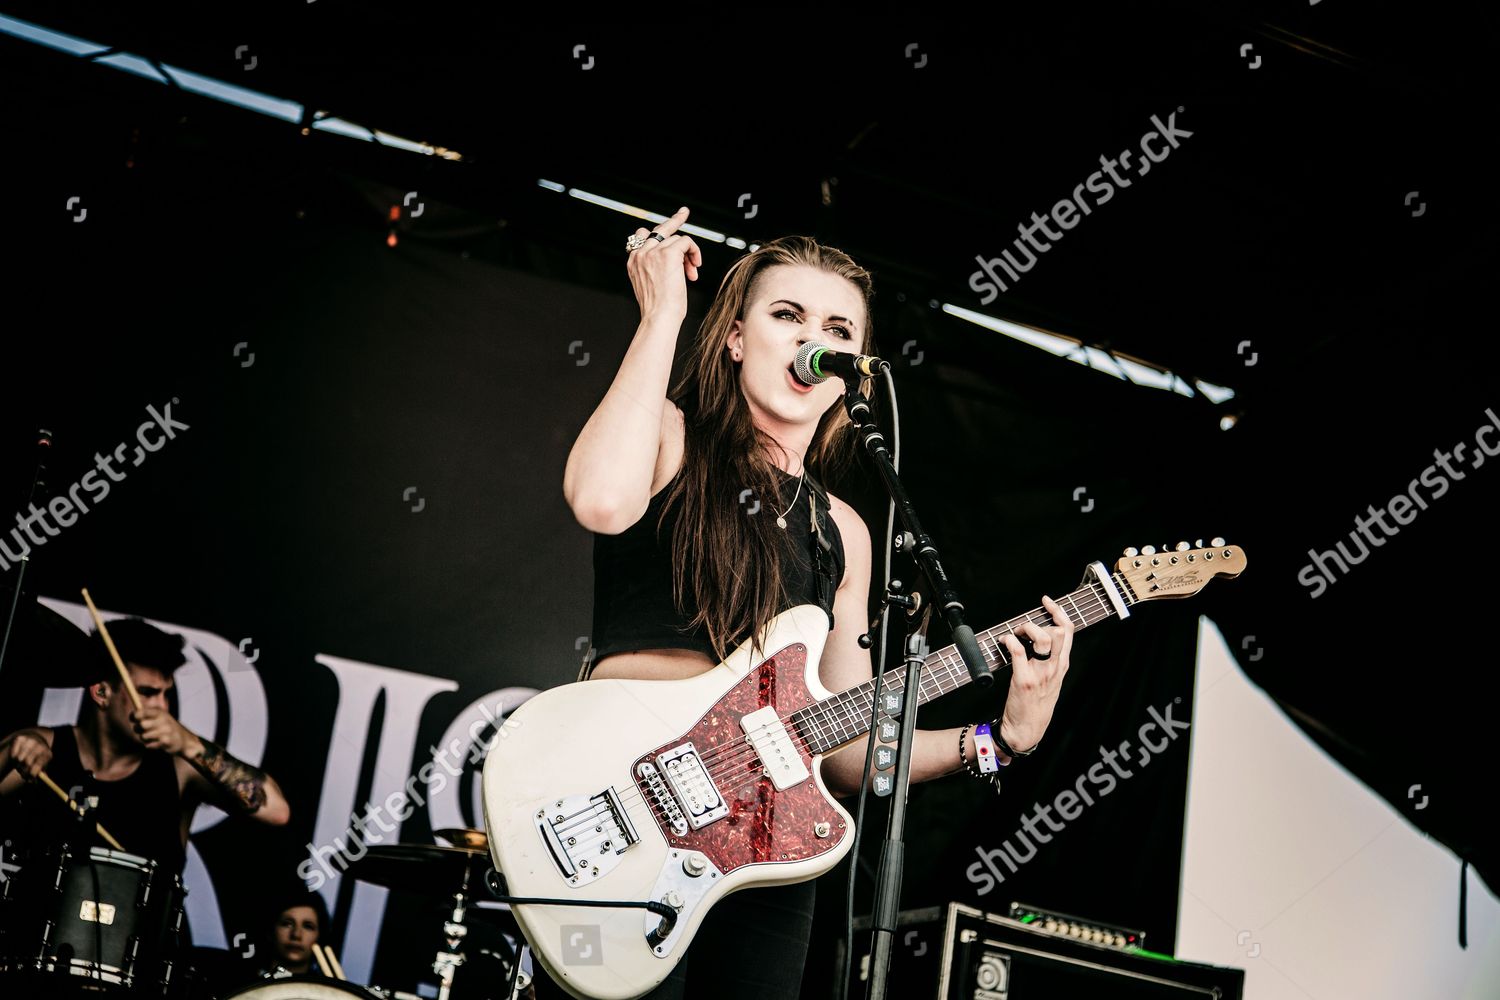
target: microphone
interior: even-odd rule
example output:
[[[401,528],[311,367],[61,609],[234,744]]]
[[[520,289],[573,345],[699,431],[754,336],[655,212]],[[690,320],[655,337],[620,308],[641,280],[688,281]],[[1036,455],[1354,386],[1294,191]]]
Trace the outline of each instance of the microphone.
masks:
[[[793,362],[793,372],[798,381],[807,386],[816,386],[831,377],[840,377],[851,390],[856,386],[860,378],[874,376],[889,368],[889,364],[878,357],[835,352],[820,344],[809,342],[799,348]]]

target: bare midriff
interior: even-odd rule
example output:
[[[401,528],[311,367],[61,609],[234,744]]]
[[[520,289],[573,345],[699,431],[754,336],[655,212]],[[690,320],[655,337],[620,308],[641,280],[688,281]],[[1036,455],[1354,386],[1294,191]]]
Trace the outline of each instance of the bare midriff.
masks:
[[[629,679],[662,680],[683,679],[699,675],[718,664],[700,651],[680,649],[653,649],[614,654],[597,662],[589,679]]]

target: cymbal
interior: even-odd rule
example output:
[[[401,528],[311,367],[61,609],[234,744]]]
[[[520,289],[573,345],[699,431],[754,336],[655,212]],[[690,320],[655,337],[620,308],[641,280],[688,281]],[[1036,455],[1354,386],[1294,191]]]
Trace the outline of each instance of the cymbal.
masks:
[[[465,848],[415,844],[371,845],[363,857],[353,862],[346,872],[358,879],[391,888],[425,894],[450,895],[459,891],[473,896],[486,893],[483,875],[492,867],[488,853]]]
[[[477,851],[488,851],[487,835],[484,831],[467,828],[447,828],[434,831],[434,835],[447,841],[453,847]]]

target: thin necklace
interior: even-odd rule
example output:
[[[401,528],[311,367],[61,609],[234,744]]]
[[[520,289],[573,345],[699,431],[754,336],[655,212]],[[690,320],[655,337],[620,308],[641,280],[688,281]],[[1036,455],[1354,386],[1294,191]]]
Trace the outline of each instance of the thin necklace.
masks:
[[[799,485],[791,503],[785,511],[778,515],[776,520],[779,527],[783,529],[787,529],[787,523],[785,519],[785,514],[789,512],[795,505],[800,494],[802,483],[805,478],[805,465],[802,473],[799,477]]]

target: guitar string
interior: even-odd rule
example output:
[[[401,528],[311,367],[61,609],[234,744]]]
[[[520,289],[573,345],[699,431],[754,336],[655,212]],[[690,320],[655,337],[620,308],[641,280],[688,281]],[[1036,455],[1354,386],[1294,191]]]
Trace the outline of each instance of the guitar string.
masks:
[[[842,737],[847,725],[854,723],[858,729],[850,735],[850,739],[863,733],[864,720],[861,716],[867,717],[869,692],[873,690],[873,678],[821,701],[814,702],[779,719],[781,723],[794,722],[801,731],[803,721],[827,722]],[[924,669],[921,691],[930,699],[950,692],[941,690],[931,694],[933,688],[942,688],[944,680],[932,672],[932,666],[952,667],[957,652],[949,653],[946,648],[933,655],[934,664]],[[1088,625],[1109,615],[1104,603],[1096,595],[1083,602],[1075,602],[1075,609]],[[984,639],[995,658],[1009,667],[1008,653],[995,635]],[[726,744],[702,756],[705,763],[720,764],[723,750],[740,748]],[[886,673],[896,675],[895,686],[904,685],[904,671],[899,668]],[[1010,622],[995,626],[994,632],[1004,631],[1016,636]],[[1032,623],[1043,627],[1052,620],[1043,608],[1031,613],[1047,616],[1045,621]],[[864,699],[857,713],[849,709],[854,698]],[[826,737],[828,727],[820,726],[823,732],[806,734]],[[1106,610],[1098,619],[1089,617],[1100,610]],[[833,712],[845,712],[846,718],[840,719]],[[888,682],[881,686],[888,689],[893,685]],[[1088,604],[1086,611],[1078,605]],[[1026,616],[1018,616],[1014,623]]]
[[[845,743],[867,731],[864,721],[850,711],[850,697],[868,699],[868,689],[873,690],[873,679],[778,719],[781,724],[793,723],[787,734],[809,757]],[[737,791],[764,776],[759,768],[754,778],[744,778],[739,784],[729,785],[737,768],[754,764],[760,757],[751,737],[766,734],[770,724],[755,733],[751,733],[700,755],[699,760],[725,800],[727,791]],[[1064,596],[1061,600],[1071,602],[1085,627],[1110,616],[1114,609],[1101,595],[1096,583],[1087,588]],[[1050,613],[1040,608],[986,630],[995,634],[984,640],[1003,664],[1009,666],[1008,653],[998,640],[999,631],[1015,635],[1014,625],[1026,620],[1043,627],[1051,622]],[[946,648],[934,656],[935,663],[924,669],[920,690],[929,700],[958,689],[942,690],[945,680],[932,673],[932,666],[953,667],[962,662]],[[633,781],[631,788],[618,794],[623,807],[638,801],[646,802],[661,819],[664,810],[653,796],[648,797]],[[827,723],[840,737],[851,722],[857,724],[847,739],[821,750],[813,750],[812,737],[818,735],[820,743],[829,738]],[[904,685],[904,674],[898,669],[886,673],[899,675],[881,685],[887,690]],[[804,720],[819,723],[816,731],[809,732],[801,724]],[[833,712],[845,712],[850,718],[840,720]],[[1044,615],[1044,621],[1034,621],[1032,615]],[[1081,600],[1075,594],[1086,594]]]
[[[747,776],[737,783],[729,784],[734,780],[729,773],[735,767],[735,763],[719,760],[715,769],[708,772],[714,777],[714,784],[720,795],[722,801],[727,801],[735,796],[727,793],[737,793],[740,789],[759,782],[764,776],[762,767],[753,768],[756,772],[753,777]],[[1103,620],[1113,614],[1113,608],[1101,599],[1097,587],[1091,584],[1087,610],[1080,609],[1080,603],[1070,594],[1062,600],[1072,600],[1075,610],[1083,619],[1084,627]],[[617,793],[623,807],[628,811],[629,805],[639,801],[651,809],[654,818],[660,823],[670,824],[667,817],[665,808],[653,797],[647,797],[633,782],[631,788],[622,793]],[[557,828],[560,836],[581,824],[585,825],[600,818],[601,804],[596,804],[563,818],[574,821],[567,826]],[[814,703],[780,721],[794,721],[801,712],[825,708],[831,700],[856,692],[862,693],[861,689],[873,682],[866,682],[822,702]],[[809,736],[799,731],[801,727],[795,727],[791,734],[794,740],[800,740],[803,750],[810,756],[814,754]],[[924,673],[920,689],[923,695],[930,693],[927,683],[930,677],[935,686],[941,689],[943,681],[927,671],[931,670],[930,666]],[[962,661],[951,655],[937,655],[938,664],[951,670],[957,666],[962,666]],[[1005,659],[1006,652],[992,636],[988,641],[994,645],[997,656],[1008,667],[1010,662]],[[1024,617],[1029,621],[1029,616],[1019,616],[989,631],[994,631],[1002,628],[1014,634],[1011,624]],[[754,764],[758,758],[758,753],[740,754],[745,758],[744,762],[747,767]],[[891,686],[904,686],[904,676],[897,676]],[[951,692],[940,690],[932,698]],[[835,719],[829,719],[839,723],[841,736],[843,721]],[[737,742],[742,743],[749,739],[748,735]],[[855,732],[849,739],[856,738],[860,732]],[[964,685],[960,682],[952,690]],[[1098,617],[1094,617],[1095,612],[1101,612]],[[1037,609],[1046,615],[1045,609]],[[947,653],[949,647],[939,653]],[[716,748],[716,750],[728,749],[728,745],[724,748]],[[888,673],[898,673],[898,671],[888,671]]]
[[[873,679],[823,701],[806,706],[777,721],[782,723],[793,722],[788,735],[808,756],[829,750],[859,736],[867,728],[849,709],[848,697],[855,694],[868,699],[867,687],[873,688]],[[747,735],[702,755],[700,759],[722,797],[727,798],[726,791],[737,791],[763,777],[762,769],[757,767],[755,777],[746,777],[737,784],[727,784],[734,780],[732,772],[742,765],[748,767],[758,762],[759,754],[751,739],[754,734]],[[1113,614],[1112,606],[1106,606],[1096,588],[1091,596],[1082,601],[1073,600],[1073,595],[1067,595],[1063,600],[1072,600],[1076,611],[1088,626]],[[826,731],[807,732],[802,726],[800,716],[810,720],[813,715],[821,715],[819,722],[831,723],[838,734],[849,738],[823,749],[813,750],[812,737],[818,735],[820,743],[829,737]],[[942,690],[945,680],[934,674],[930,666],[924,670],[920,691],[927,700],[956,690],[962,683],[949,690]],[[626,792],[618,793],[622,803],[639,800],[646,801],[660,817],[660,810],[654,796],[648,798],[634,782]],[[936,665],[951,669],[962,664],[954,652],[943,655],[935,654]],[[987,640],[992,647],[997,659],[1009,667],[1008,653],[994,636]],[[904,686],[904,676],[898,669],[886,673],[899,675],[882,686],[888,690]],[[1027,616],[1019,616],[989,631],[1003,630],[1015,634],[1011,624]],[[851,722],[856,722],[855,732],[846,734],[843,729]],[[848,719],[839,719],[830,712],[843,711],[849,715]],[[1038,609],[1031,613],[1047,615],[1046,609]],[[834,699],[841,699],[841,704],[833,705]],[[762,727],[759,733],[763,734],[767,727]]]
[[[813,750],[812,737],[818,735],[821,742],[828,739],[828,733],[819,726],[818,731],[808,732],[802,726],[800,716],[809,719],[815,714],[823,717],[817,721],[832,723],[839,736],[847,735],[849,739],[857,738],[865,729],[863,720],[858,720],[854,732],[847,734],[843,730],[849,722],[856,722],[856,716],[848,709],[848,696],[857,694],[867,699],[866,686],[873,687],[872,682],[865,682],[835,696],[805,707],[777,721],[794,723],[788,733],[795,744],[801,743],[801,752],[806,752],[808,756],[844,745],[847,739],[819,750]],[[727,798],[726,791],[736,791],[763,778],[762,768],[757,768],[754,778],[747,776],[737,784],[727,784],[734,780],[732,773],[737,767],[754,765],[760,757],[753,743],[746,747],[753,734],[747,735],[703,755],[700,759],[722,797]],[[1073,601],[1076,611],[1088,626],[1114,613],[1099,596],[1097,590],[1085,601]],[[951,692],[942,689],[945,682],[928,668],[924,672],[920,688],[922,695],[929,699]],[[623,805],[627,801],[644,800],[661,819],[661,810],[654,796],[648,798],[634,783],[626,792],[618,793]],[[962,664],[954,654],[936,655],[937,665],[951,669]],[[1006,666],[1010,666],[1006,651],[993,636],[986,640],[993,646],[996,657]],[[904,686],[904,676],[898,676],[882,686],[888,689]],[[1024,615],[995,627],[1016,634],[1010,626]],[[843,711],[849,715],[848,719],[839,719],[830,711]],[[831,705],[834,699],[841,699],[841,705]],[[1063,599],[1072,601],[1072,594]],[[898,675],[900,671],[888,671]],[[1045,615],[1045,609],[1038,609]]]

